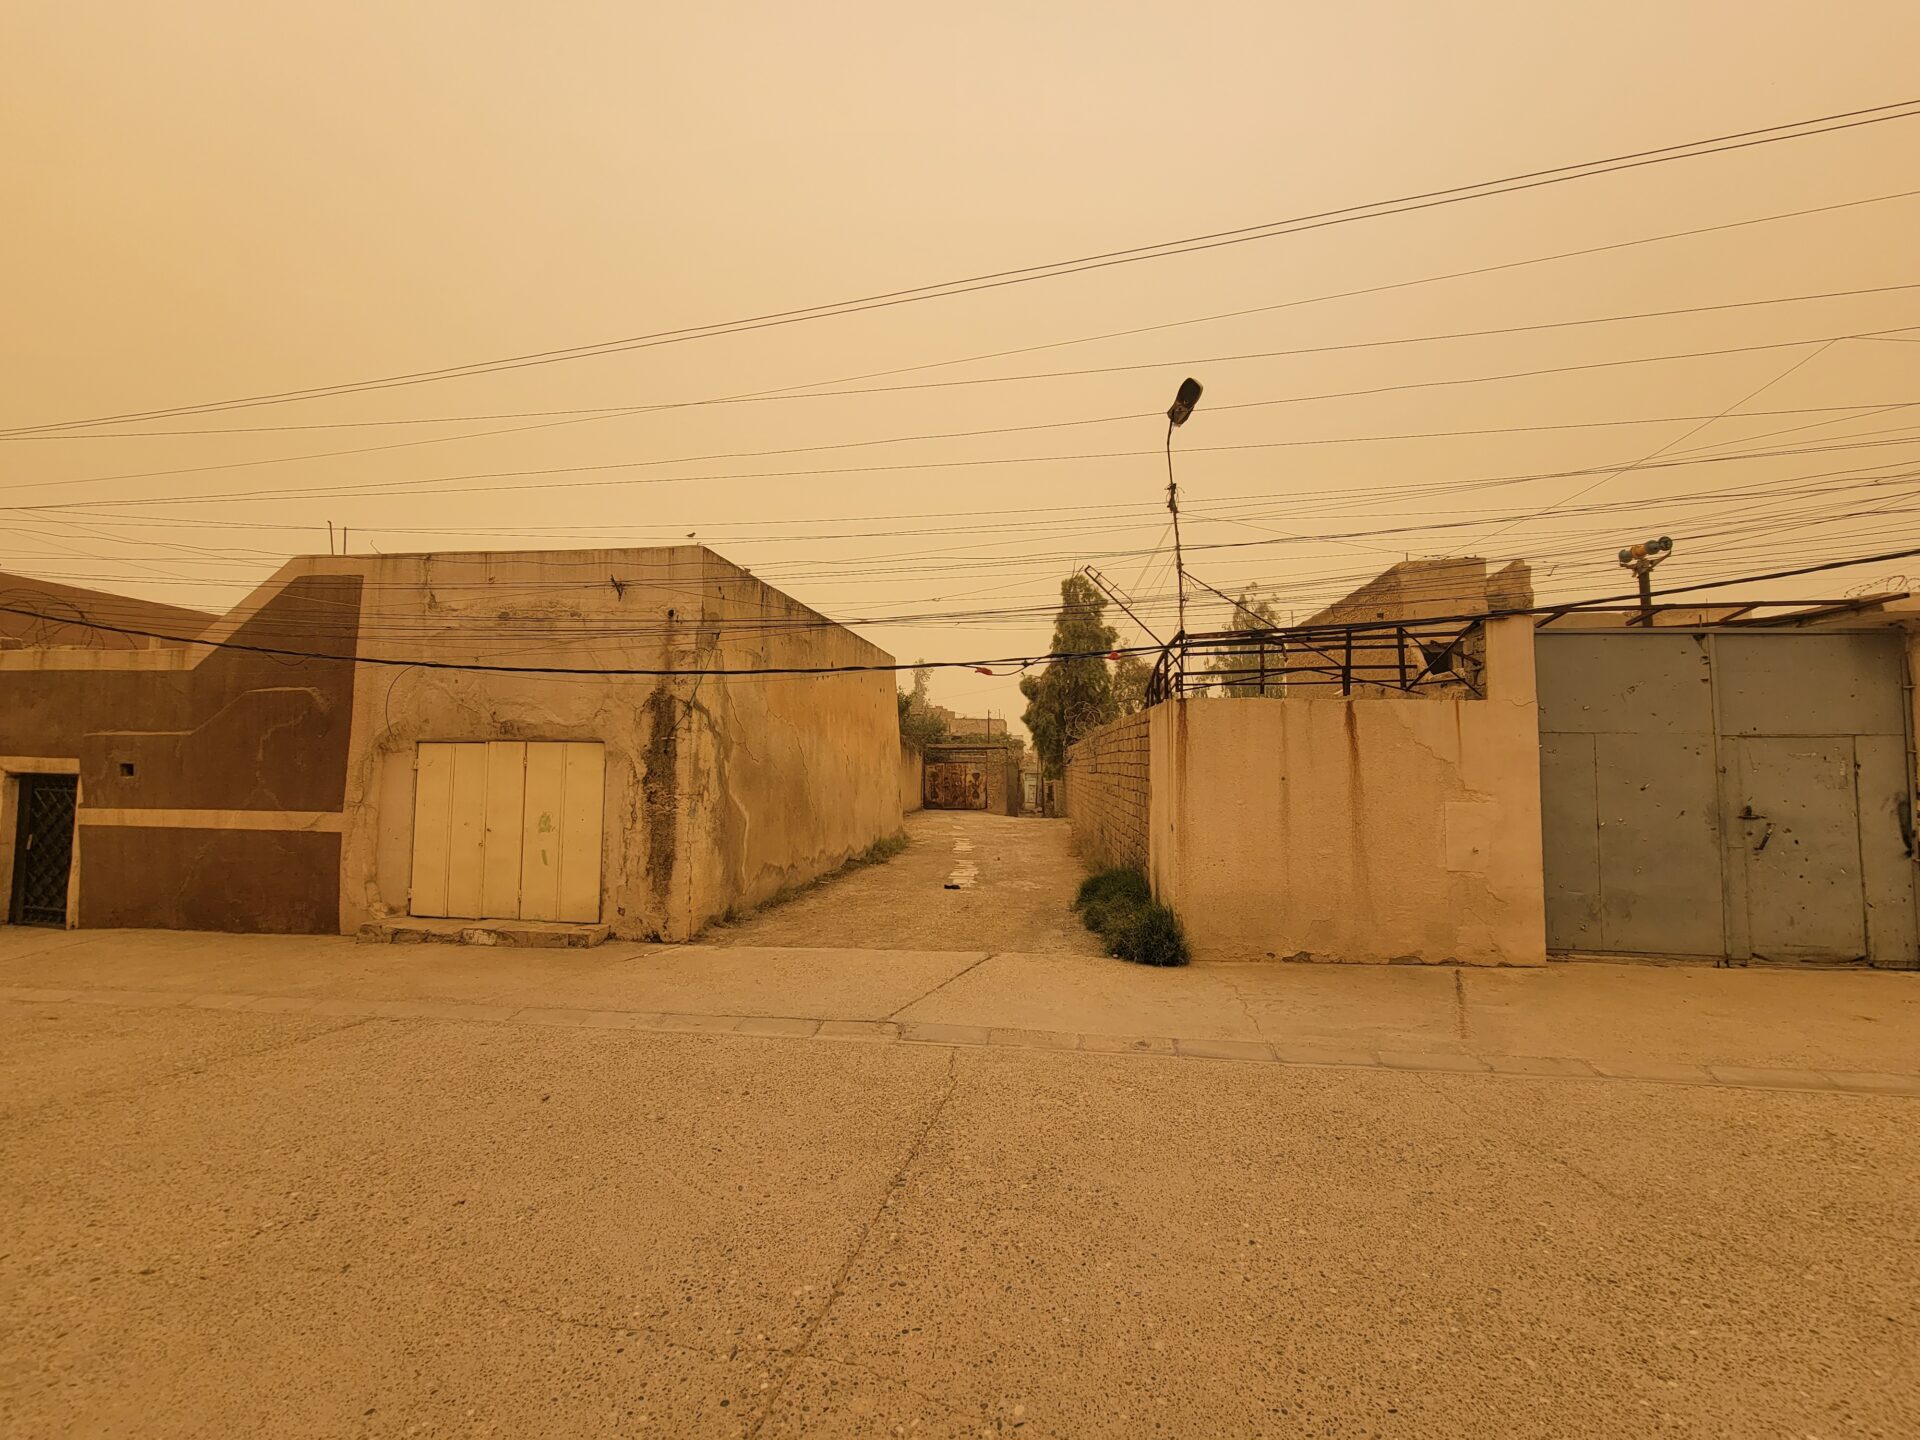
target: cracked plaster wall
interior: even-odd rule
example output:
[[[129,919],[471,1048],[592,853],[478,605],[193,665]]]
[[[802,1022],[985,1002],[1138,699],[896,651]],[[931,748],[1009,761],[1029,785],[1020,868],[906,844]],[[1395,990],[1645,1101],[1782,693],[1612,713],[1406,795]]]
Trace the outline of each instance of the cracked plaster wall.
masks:
[[[1523,618],[1486,625],[1488,699],[1244,698],[1188,700],[1154,707],[1151,717],[1150,866],[1156,893],[1180,913],[1197,958],[1527,965],[1545,964],[1544,901],[1540,833],[1539,748],[1531,624]]]
[[[889,673],[744,677],[719,670],[892,663],[885,653],[702,548],[384,557],[363,562],[373,588],[362,654],[401,650],[381,634],[407,633],[404,651],[446,660],[673,671],[668,678],[533,676],[419,668],[370,672],[357,691],[342,856],[340,928],[407,913],[412,848],[414,755],[420,741],[595,740],[606,746],[601,919],[622,937],[686,939],[715,917],[821,875],[900,827],[897,712]]]

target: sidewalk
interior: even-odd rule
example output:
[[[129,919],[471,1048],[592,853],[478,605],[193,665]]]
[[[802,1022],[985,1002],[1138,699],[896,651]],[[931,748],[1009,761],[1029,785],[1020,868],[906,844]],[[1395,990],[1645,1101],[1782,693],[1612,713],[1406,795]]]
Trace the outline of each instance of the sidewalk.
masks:
[[[368,1016],[1049,1048],[1284,1063],[1920,1094],[1920,974],[1856,971],[1719,970],[1702,967],[1565,964],[1534,972],[1466,968],[1215,965],[1156,971],[1088,955],[614,944],[590,951],[364,946],[339,938],[0,930],[0,999]]]

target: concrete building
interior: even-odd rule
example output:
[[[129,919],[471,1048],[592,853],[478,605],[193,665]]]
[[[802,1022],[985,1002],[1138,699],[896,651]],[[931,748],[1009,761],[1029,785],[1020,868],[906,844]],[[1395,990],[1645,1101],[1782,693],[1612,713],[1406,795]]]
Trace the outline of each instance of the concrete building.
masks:
[[[1068,757],[1068,810],[1088,864],[1136,866],[1181,915],[1197,956],[1538,965],[1551,953],[1590,953],[1920,968],[1915,678],[1920,672],[1920,606],[1900,595],[1794,606],[1737,603],[1659,611],[1649,628],[1632,611],[1530,608],[1523,567],[1488,574],[1479,559],[1400,565],[1306,625],[1265,631],[1258,640],[1288,658],[1284,693],[1168,699],[1081,740]],[[1221,639],[1215,652],[1247,648],[1245,635]]]
[[[946,707],[932,706],[930,712],[945,722],[949,738],[953,740],[984,739],[1006,736],[1010,734],[1006,717],[989,715],[981,717],[959,715]]]
[[[0,583],[8,647],[0,650],[0,869],[12,917],[47,921],[56,901],[69,925],[329,932],[439,918],[603,925],[619,936],[687,938],[713,917],[829,871],[900,828],[900,755],[890,656],[700,546],[653,549],[303,558],[289,563],[230,613],[217,618],[96,593]],[[60,849],[62,809],[70,833],[63,867],[47,854]]]

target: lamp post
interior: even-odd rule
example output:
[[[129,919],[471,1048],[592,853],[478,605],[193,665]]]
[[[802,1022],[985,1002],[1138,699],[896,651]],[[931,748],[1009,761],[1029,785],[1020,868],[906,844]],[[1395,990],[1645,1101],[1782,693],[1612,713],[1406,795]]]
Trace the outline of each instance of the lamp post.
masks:
[[[1185,579],[1180,534],[1176,484],[1171,453],[1171,444],[1174,429],[1184,424],[1198,404],[1203,388],[1196,379],[1189,377],[1183,381],[1167,414],[1166,452],[1168,476],[1168,507],[1172,517],[1178,604],[1177,641],[1180,647],[1180,674],[1182,682],[1176,693],[1183,694],[1185,638]]]

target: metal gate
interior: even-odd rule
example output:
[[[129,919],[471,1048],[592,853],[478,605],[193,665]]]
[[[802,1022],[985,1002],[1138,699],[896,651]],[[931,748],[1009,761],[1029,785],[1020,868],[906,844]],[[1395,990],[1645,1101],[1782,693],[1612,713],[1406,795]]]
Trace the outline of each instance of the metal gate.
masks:
[[[1898,633],[1635,629],[1541,634],[1537,638],[1548,947],[1553,950],[1704,956],[1803,962],[1859,962],[1906,969],[1920,964],[1916,938],[1913,768],[1903,639]]]
[[[16,924],[65,926],[67,919],[68,890],[77,799],[77,777],[70,775],[24,774],[19,777],[18,814],[9,920]]]
[[[926,763],[923,801],[926,808],[947,809],[986,809],[989,804],[983,766],[974,763],[943,761]]]

